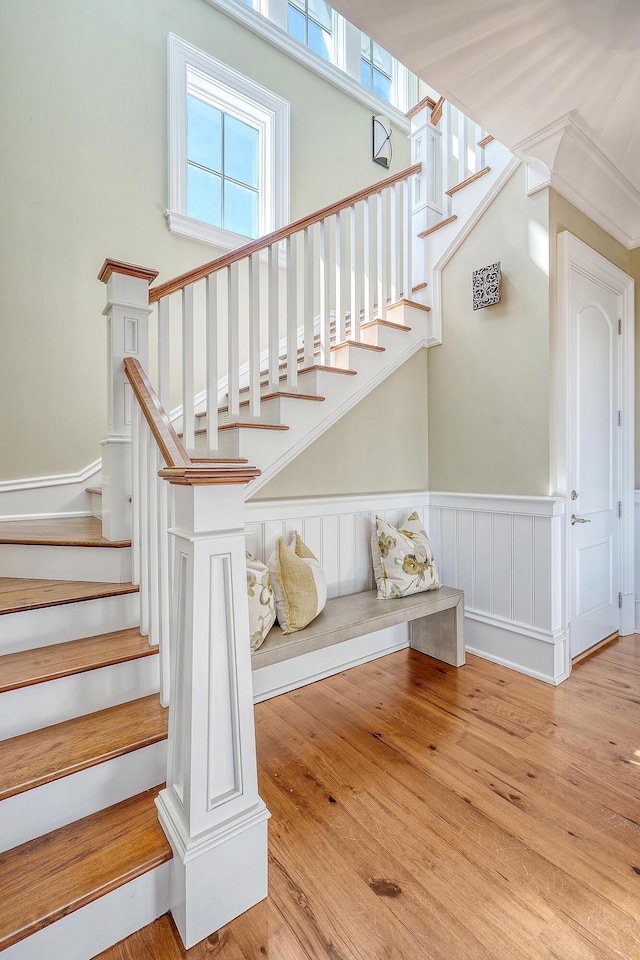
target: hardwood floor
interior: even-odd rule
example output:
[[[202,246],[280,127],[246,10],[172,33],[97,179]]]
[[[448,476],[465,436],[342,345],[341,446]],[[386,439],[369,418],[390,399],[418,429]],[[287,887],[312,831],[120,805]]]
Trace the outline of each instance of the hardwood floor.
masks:
[[[640,951],[640,637],[628,637],[577,665],[570,679],[556,689],[472,656],[459,671],[411,651],[403,651],[256,706],[260,791],[273,816],[269,824],[270,894],[266,901],[185,953],[170,917],[165,917],[100,956],[100,960],[195,960],[217,957],[227,960],[552,960],[639,960]]]

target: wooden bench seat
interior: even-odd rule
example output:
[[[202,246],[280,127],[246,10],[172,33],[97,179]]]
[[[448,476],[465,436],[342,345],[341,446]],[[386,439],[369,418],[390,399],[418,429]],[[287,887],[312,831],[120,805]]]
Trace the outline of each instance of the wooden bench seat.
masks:
[[[444,586],[439,589],[396,599],[377,600],[375,590],[339,597],[328,601],[324,610],[308,627],[286,636],[276,623],[262,645],[252,656],[252,669],[257,670],[355,638],[410,621],[410,644],[412,648],[457,667],[465,663],[464,634],[464,591]]]

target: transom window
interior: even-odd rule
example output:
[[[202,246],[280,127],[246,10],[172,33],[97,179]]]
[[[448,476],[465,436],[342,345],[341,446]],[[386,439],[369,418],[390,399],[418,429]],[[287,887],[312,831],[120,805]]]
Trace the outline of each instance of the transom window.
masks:
[[[261,130],[190,93],[187,105],[187,215],[194,218],[251,238],[257,238],[259,229]]]
[[[324,0],[289,0],[287,11],[287,29],[290,34],[330,62],[333,58],[333,10]]]
[[[393,59],[389,53],[364,34],[361,34],[361,80],[362,84],[384,100],[391,102],[393,66]]]

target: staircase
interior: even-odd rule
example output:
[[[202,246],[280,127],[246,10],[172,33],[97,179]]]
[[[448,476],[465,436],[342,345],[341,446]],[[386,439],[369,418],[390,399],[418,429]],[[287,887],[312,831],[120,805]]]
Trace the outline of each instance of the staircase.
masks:
[[[437,170],[428,180],[421,164],[184,276],[149,289],[156,273],[108,260],[100,276],[109,286],[111,430],[103,446],[103,487],[90,490],[99,517],[0,523],[0,880],[3,890],[0,937],[3,960],[87,960],[168,910],[184,911],[178,924],[187,946],[213,930],[190,919],[189,899],[199,900],[188,864],[215,853],[212,901],[247,887],[244,871],[263,863],[267,814],[256,795],[249,654],[235,641],[246,634],[241,504],[420,348],[441,342],[439,270],[513,169],[510,154],[443,103],[424,102],[411,113],[413,150]],[[182,340],[181,404],[171,417],[183,442],[171,431],[170,344],[177,326]],[[258,882],[254,889],[225,905],[221,924],[265,895]],[[184,576],[169,561],[170,527],[180,539]],[[207,804],[198,808],[192,783],[208,768]],[[190,748],[168,750],[168,710],[160,703],[171,704],[175,741]],[[148,322],[157,324],[157,352],[150,357]],[[198,645],[183,645],[206,619]],[[143,371],[151,370],[159,385],[156,398]],[[209,657],[229,683],[210,677]],[[460,163],[449,162],[456,129]],[[212,731],[219,767],[210,770]],[[211,626],[224,594],[224,614]],[[175,849],[181,851],[183,874],[176,867]],[[180,653],[174,647],[185,616]],[[219,635],[228,638],[220,659]],[[196,396],[198,377],[206,389]]]
[[[170,846],[158,822],[154,800],[166,775],[167,710],[160,706],[158,694],[158,653],[140,633],[138,590],[130,581],[131,549],[127,542],[110,543],[102,538],[100,523],[92,518],[71,518],[62,520],[7,522],[0,525],[0,870],[4,906],[0,912],[0,952],[9,960],[46,956],[56,960],[85,960],[168,910]]]

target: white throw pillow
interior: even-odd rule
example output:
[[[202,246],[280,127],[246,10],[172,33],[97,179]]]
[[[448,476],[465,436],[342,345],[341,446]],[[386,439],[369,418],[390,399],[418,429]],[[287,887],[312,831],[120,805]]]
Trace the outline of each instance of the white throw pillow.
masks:
[[[246,554],[248,603],[249,611],[250,643],[252,652],[258,649],[264,641],[276,618],[275,598],[268,567],[248,552]]]
[[[397,598],[430,590],[438,589],[441,585],[428,538],[417,512],[413,511],[399,530],[383,519],[377,517],[372,533],[371,544],[374,571],[377,587],[377,595],[378,599]]]

